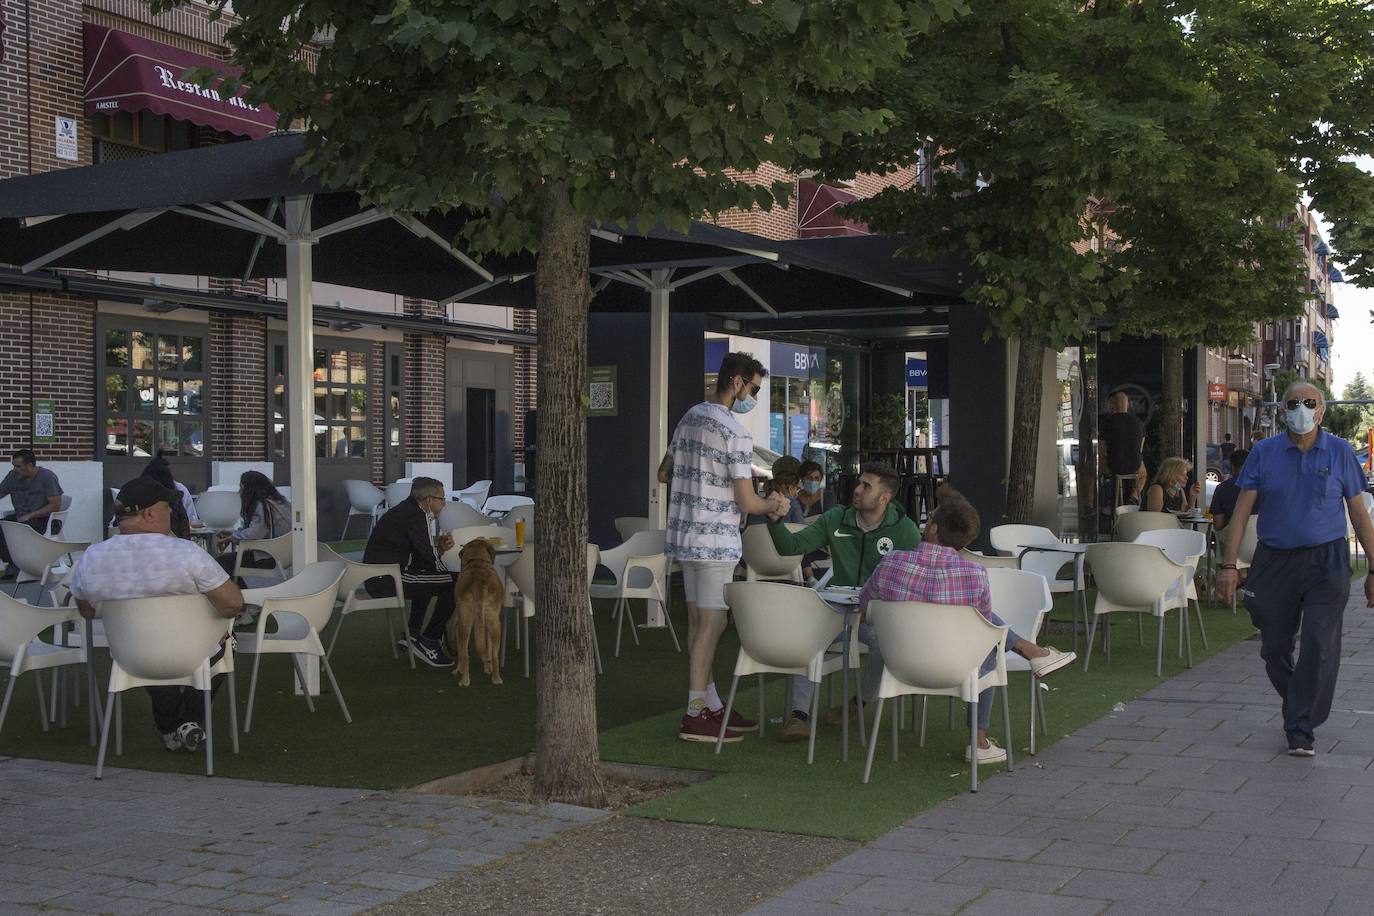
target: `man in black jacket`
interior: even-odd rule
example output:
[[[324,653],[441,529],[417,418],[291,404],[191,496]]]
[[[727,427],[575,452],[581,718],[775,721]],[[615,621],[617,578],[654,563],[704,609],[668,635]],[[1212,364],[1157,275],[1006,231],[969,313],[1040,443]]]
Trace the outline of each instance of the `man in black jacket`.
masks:
[[[445,668],[453,666],[453,659],[444,652],[441,642],[447,624],[454,612],[454,585],[456,574],[446,569],[438,558],[454,544],[449,534],[442,534],[436,543],[431,536],[433,519],[444,506],[446,499],[442,482],[431,478],[418,477],[413,480],[410,497],[386,512],[375,525],[364,552],[364,563],[396,564],[401,568],[404,598],[411,603],[407,642],[416,657],[434,667]],[[372,597],[394,596],[394,583],[390,578],[369,579],[364,585]],[[425,615],[431,601],[435,599],[433,612],[425,626]]]

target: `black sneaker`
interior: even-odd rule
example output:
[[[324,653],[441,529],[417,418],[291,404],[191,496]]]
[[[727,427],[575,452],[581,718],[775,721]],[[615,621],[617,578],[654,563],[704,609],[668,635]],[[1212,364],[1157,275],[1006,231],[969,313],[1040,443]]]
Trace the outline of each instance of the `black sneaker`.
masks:
[[[187,722],[178,727],[176,734],[181,746],[186,750],[193,753],[199,750],[204,741],[205,737],[202,727],[197,722]]]
[[[1290,732],[1288,735],[1288,755],[1298,757],[1311,757],[1315,756],[1315,752],[1312,740],[1296,732]]]
[[[5,566],[3,573],[0,573],[0,581],[18,578],[19,570],[15,564],[11,563]]]
[[[452,658],[444,652],[439,642],[425,637],[410,637],[409,644],[411,650],[419,660],[437,668],[449,668],[453,666],[454,662]]]

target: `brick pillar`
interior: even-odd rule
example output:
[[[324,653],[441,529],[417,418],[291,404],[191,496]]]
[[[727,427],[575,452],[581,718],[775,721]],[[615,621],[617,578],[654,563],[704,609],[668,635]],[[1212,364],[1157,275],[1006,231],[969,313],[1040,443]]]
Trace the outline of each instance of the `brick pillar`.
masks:
[[[516,346],[514,350],[513,433],[513,446],[516,461],[523,461],[526,444],[524,425],[527,411],[534,409],[536,404],[538,359],[536,348]],[[532,309],[516,308],[513,313],[513,327],[516,331],[537,333],[537,313]]]
[[[228,461],[249,461],[270,460],[267,444],[267,421],[270,397],[266,384],[267,339],[265,319],[246,315],[212,312],[210,316],[211,401],[211,459]]]
[[[385,487],[385,458],[388,445],[386,438],[386,416],[389,409],[386,372],[385,343],[373,342],[370,350],[369,367],[369,436],[371,440],[371,452],[370,469],[371,481],[378,486]]]
[[[405,458],[410,461],[443,461],[445,456],[446,380],[445,339],[437,335],[408,332],[404,334],[405,354]],[[415,317],[443,317],[443,311],[432,301],[406,298],[404,302],[405,314]]]
[[[8,450],[32,444],[32,399],[45,399],[54,401],[56,442],[35,444],[41,460],[91,460],[95,458],[94,302],[78,298],[47,294],[0,294],[0,368],[5,374],[6,384],[0,387],[0,440]]]

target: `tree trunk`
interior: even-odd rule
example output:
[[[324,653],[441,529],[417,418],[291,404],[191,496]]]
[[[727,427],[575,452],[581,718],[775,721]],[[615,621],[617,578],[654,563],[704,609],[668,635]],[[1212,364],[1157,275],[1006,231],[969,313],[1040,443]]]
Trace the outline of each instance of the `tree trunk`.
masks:
[[[1040,417],[1043,386],[1045,342],[1028,321],[1023,326],[1019,346],[1013,414],[1010,462],[1007,486],[1006,515],[1008,523],[1027,524],[1031,521],[1034,503]]]
[[[1160,459],[1176,456],[1183,456],[1183,346],[1177,338],[1165,337],[1162,341],[1162,373],[1161,402],[1156,419],[1156,438]]]
[[[1080,385],[1081,389],[1080,410],[1077,427],[1079,451],[1074,470],[1076,477],[1079,537],[1083,543],[1096,542],[1100,526],[1098,510],[1097,475],[1098,461],[1097,450],[1099,402],[1096,373],[1096,347],[1088,343],[1079,346]]]
[[[599,766],[594,659],[585,560],[587,537],[585,383],[588,310],[592,294],[589,282],[589,224],[570,209],[566,186],[551,184],[545,186],[540,248],[535,275],[539,350],[537,489],[535,528],[537,574],[534,653],[536,674],[535,798],[602,808],[607,803]]]

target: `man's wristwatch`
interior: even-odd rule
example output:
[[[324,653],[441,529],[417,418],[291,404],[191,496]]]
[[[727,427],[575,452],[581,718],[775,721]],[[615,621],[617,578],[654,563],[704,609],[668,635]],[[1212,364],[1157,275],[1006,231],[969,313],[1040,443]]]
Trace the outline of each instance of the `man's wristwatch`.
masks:
[[[1238,568],[1236,564],[1221,564],[1218,568],[1223,571],[1228,570],[1237,572]]]

